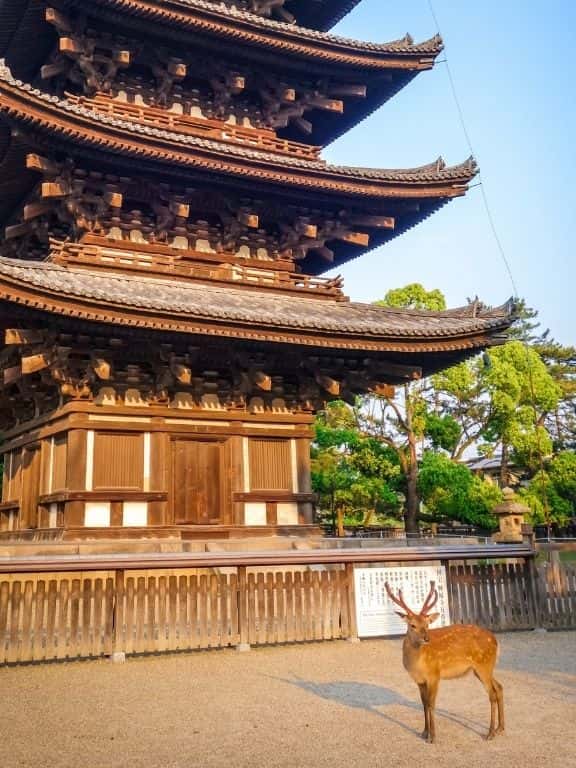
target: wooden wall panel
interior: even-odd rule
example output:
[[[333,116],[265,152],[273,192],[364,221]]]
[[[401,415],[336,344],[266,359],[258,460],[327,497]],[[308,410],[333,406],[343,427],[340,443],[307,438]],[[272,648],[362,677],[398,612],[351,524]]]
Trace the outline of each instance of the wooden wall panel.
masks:
[[[250,438],[249,443],[250,471],[250,490],[279,490],[292,491],[292,483],[291,450],[290,440],[274,439],[262,439]]]
[[[52,490],[53,492],[65,489],[67,486],[67,434],[61,434],[54,437],[53,449],[52,472]]]
[[[20,514],[20,528],[33,528],[37,527],[38,521],[38,500],[40,492],[41,470],[41,456],[40,445],[38,444],[31,447],[26,447],[22,453],[22,466],[21,470],[22,482],[22,494]]]
[[[86,490],[86,430],[79,430],[73,429],[68,434],[67,469],[67,482],[69,490]]]
[[[4,484],[2,497],[4,501],[15,501],[20,499],[22,486],[22,451],[18,449],[6,454],[4,458]]]
[[[141,490],[143,486],[144,435],[138,434],[96,433],[94,437],[93,490],[120,488]]]

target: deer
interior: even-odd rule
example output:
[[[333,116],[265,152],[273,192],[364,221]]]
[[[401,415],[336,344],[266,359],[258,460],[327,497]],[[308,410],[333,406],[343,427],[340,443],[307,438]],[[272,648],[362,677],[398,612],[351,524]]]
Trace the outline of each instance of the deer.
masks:
[[[452,625],[432,629],[428,628],[439,618],[440,613],[430,613],[439,598],[435,582],[430,581],[430,590],[419,613],[414,612],[406,605],[400,589],[395,596],[387,581],[385,586],[388,596],[402,611],[394,611],[407,623],[407,632],[403,641],[403,665],[418,686],[424,711],[424,724],[423,739],[429,743],[436,742],[435,705],[440,679],[460,678],[471,670],[487,691],[491,707],[490,727],[487,736],[488,741],[504,731],[503,687],[493,676],[498,654],[498,642],[493,633],[476,625]],[[499,717],[496,727],[496,713]]]

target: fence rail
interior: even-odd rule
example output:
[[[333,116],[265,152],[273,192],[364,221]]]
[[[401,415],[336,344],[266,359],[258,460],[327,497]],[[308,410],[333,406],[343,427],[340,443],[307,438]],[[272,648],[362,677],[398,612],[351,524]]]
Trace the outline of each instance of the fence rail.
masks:
[[[340,552],[340,561],[321,566],[296,565],[252,567],[245,565],[219,570],[204,568],[153,567],[98,570],[14,573],[0,576],[0,663],[8,663],[101,657],[117,652],[131,654],[349,638],[356,637],[356,625],[353,562],[347,562],[345,553]],[[503,562],[446,562],[450,612],[454,623],[477,623],[496,631],[545,627],[551,629],[576,628],[576,568],[553,563],[536,569],[532,558],[519,557]],[[374,565],[383,562],[372,553]],[[398,557],[396,551],[387,560]]]

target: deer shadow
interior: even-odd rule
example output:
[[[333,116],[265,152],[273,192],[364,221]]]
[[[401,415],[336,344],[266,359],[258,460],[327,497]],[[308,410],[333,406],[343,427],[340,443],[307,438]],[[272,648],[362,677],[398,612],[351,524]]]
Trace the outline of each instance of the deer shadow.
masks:
[[[291,679],[278,677],[271,678],[295,686],[305,691],[320,698],[334,702],[355,709],[362,709],[384,719],[390,723],[396,725],[411,734],[420,735],[422,731],[413,728],[390,714],[380,709],[395,706],[402,706],[420,712],[423,722],[423,710],[420,702],[411,700],[392,689],[369,683],[354,681],[334,681],[323,683],[303,679],[293,675]],[[462,716],[457,716],[445,709],[436,709],[437,716],[447,719],[479,735],[485,735],[486,726]]]

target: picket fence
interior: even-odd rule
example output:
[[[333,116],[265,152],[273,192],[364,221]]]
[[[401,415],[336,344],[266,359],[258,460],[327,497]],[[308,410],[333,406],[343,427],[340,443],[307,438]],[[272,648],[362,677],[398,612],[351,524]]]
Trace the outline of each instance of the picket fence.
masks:
[[[320,566],[257,569],[241,566],[226,569],[104,570],[100,571],[0,574],[0,664],[7,664],[64,659],[97,658],[119,652],[133,654],[327,640],[357,637],[352,562]],[[477,623],[496,631],[540,628],[557,629],[576,628],[576,568],[554,563],[537,569],[531,559],[485,564],[447,563],[448,596],[453,623]]]

